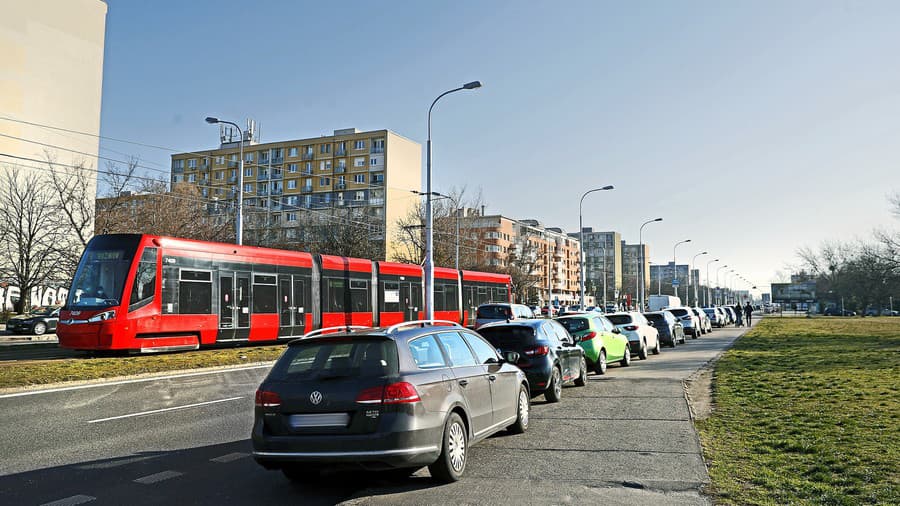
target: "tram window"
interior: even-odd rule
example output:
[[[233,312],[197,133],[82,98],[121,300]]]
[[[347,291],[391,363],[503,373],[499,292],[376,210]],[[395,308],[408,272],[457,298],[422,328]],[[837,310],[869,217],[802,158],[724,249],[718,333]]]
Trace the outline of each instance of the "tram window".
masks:
[[[145,248],[135,274],[129,306],[129,312],[144,306],[151,302],[155,293],[157,273],[157,248]]]
[[[505,287],[493,287],[493,295],[492,300],[499,302],[504,301],[508,301],[509,297],[508,298],[508,293]]]
[[[207,271],[201,271],[181,270],[180,277],[178,299],[179,303],[178,312],[181,314],[212,314],[212,293],[211,272]]]
[[[326,278],[326,288],[325,299],[323,302],[324,312],[344,312],[347,310],[345,300],[347,296],[345,280],[338,278]]]
[[[454,311],[458,310],[458,296],[456,284],[449,284],[437,285],[436,283],[436,290],[439,286],[442,290],[443,299],[442,306],[442,310],[447,311]],[[437,298],[437,291],[436,296]]]
[[[382,285],[383,289],[382,296],[382,305],[381,312],[400,312],[400,287],[399,283],[393,282],[383,282]]]
[[[252,313],[276,313],[277,303],[276,276],[272,275],[253,275],[253,282]]]
[[[371,311],[369,288],[369,283],[365,280],[350,280],[350,292],[351,312],[367,312]]]
[[[178,267],[172,266],[164,266],[162,280],[162,314],[168,314],[177,313],[179,272]]]

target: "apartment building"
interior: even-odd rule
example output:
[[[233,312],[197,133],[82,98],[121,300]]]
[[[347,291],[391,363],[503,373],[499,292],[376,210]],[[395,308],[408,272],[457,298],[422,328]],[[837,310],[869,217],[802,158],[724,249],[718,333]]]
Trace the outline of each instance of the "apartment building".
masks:
[[[579,295],[578,254],[578,240],[567,235],[560,228],[546,227],[536,220],[518,220],[499,215],[484,216],[468,212],[462,219],[461,228],[469,243],[475,245],[468,254],[475,263],[512,273],[518,300],[522,302],[537,302],[546,304],[548,300],[557,300],[564,304],[576,303]]]
[[[649,246],[646,244],[641,245],[637,244],[626,244],[625,241],[621,241],[622,269],[623,275],[622,290],[619,298],[621,303],[626,306],[633,307],[637,307],[639,295],[638,290],[640,282],[639,269],[643,269],[644,293],[650,295],[650,285]],[[639,267],[641,257],[643,260],[642,265]],[[643,245],[643,253],[640,252]]]
[[[598,302],[605,300],[609,302],[615,301],[622,290],[623,275],[622,254],[622,242],[620,233],[611,231],[604,232],[594,231],[592,227],[584,227],[581,234],[576,232],[567,234],[576,239],[583,239],[583,244],[585,267],[585,276],[586,294],[594,295]]]
[[[279,243],[290,243],[308,231],[310,220],[325,226],[367,226],[372,229],[368,239],[380,243],[381,259],[394,259],[398,220],[414,209],[419,202],[409,191],[422,188],[421,145],[389,130],[360,131],[351,128],[332,131],[333,135],[258,144],[246,136],[243,140],[244,167],[242,192],[245,206],[244,234],[246,244],[259,243],[274,232],[283,236]],[[183,153],[172,155],[171,183],[197,184],[204,198],[233,205],[238,191],[240,143],[224,136],[219,149]]]

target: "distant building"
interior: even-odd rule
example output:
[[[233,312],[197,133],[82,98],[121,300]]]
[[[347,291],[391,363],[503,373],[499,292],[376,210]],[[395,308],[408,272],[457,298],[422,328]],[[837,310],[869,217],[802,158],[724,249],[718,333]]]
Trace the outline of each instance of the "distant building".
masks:
[[[676,266],[673,261],[665,265],[650,265],[650,288],[652,293],[667,295],[675,295],[676,290],[673,282],[677,276],[678,296],[680,296],[683,302],[687,302],[687,298],[688,276],[689,266],[685,264],[680,264]]]
[[[347,226],[347,219],[339,219],[337,211],[344,210],[357,222],[373,225],[370,239],[380,244],[381,258],[394,259],[399,220],[406,217],[420,202],[409,193],[422,188],[421,145],[389,130],[361,131],[352,128],[335,131],[327,136],[256,144],[251,137],[243,139],[244,162],[243,195],[245,207],[244,244],[255,244],[265,234],[280,233],[288,243],[301,237],[303,217],[310,217],[339,226]],[[219,149],[197,151],[172,155],[171,183],[197,184],[203,197],[233,204],[237,193],[240,141],[224,136]]]
[[[605,299],[609,302],[615,302],[622,289],[623,275],[622,242],[620,233],[612,231],[601,232],[595,231],[590,227],[584,227],[581,234],[576,232],[567,234],[572,238],[580,239],[583,234],[583,245],[585,260],[585,275],[586,293],[594,295],[598,303]],[[604,285],[606,290],[604,298]]]
[[[650,295],[650,276],[649,261],[650,253],[648,244],[643,244],[643,252],[641,255],[641,245],[637,244],[626,244],[623,240],[621,243],[623,280],[620,301],[623,305],[635,307],[638,303],[639,293],[638,294],[639,279],[643,279],[644,289],[645,294]],[[642,277],[638,275],[640,270],[643,270]]]

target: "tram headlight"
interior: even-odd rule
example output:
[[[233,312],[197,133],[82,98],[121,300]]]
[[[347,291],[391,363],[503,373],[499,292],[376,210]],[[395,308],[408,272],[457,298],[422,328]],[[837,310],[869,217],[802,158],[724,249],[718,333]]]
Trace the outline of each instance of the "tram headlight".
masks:
[[[115,310],[111,310],[96,314],[88,319],[88,322],[91,323],[100,322],[110,320],[115,318],[116,314]]]

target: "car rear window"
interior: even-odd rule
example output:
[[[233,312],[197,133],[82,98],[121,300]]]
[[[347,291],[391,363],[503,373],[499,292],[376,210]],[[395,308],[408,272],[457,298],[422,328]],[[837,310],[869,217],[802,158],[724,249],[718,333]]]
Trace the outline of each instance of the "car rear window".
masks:
[[[613,324],[618,325],[627,324],[632,323],[632,317],[629,315],[607,315],[607,317]]]
[[[651,313],[647,314],[643,314],[647,319],[655,322],[660,321],[664,321],[665,319],[664,315],[658,314]]]
[[[667,311],[669,311],[674,315],[678,317],[680,317],[684,316],[688,314],[688,311],[685,309],[670,309]]]
[[[398,375],[398,358],[395,341],[387,339],[334,338],[336,339],[318,339],[289,346],[273,367],[269,377],[274,380],[312,379],[326,377],[376,377]]]
[[[704,312],[709,315],[713,315],[716,313],[714,309],[710,309],[704,308]]]
[[[534,328],[529,326],[513,325],[483,328],[477,331],[494,346],[503,350],[510,350],[517,349],[523,346],[532,345],[536,340]]]
[[[557,321],[565,327],[567,331],[571,333],[583,331],[589,329],[590,326],[587,318],[562,318]]]
[[[509,306],[492,305],[488,306],[481,306],[476,309],[476,317],[482,319],[507,319],[512,318]]]

